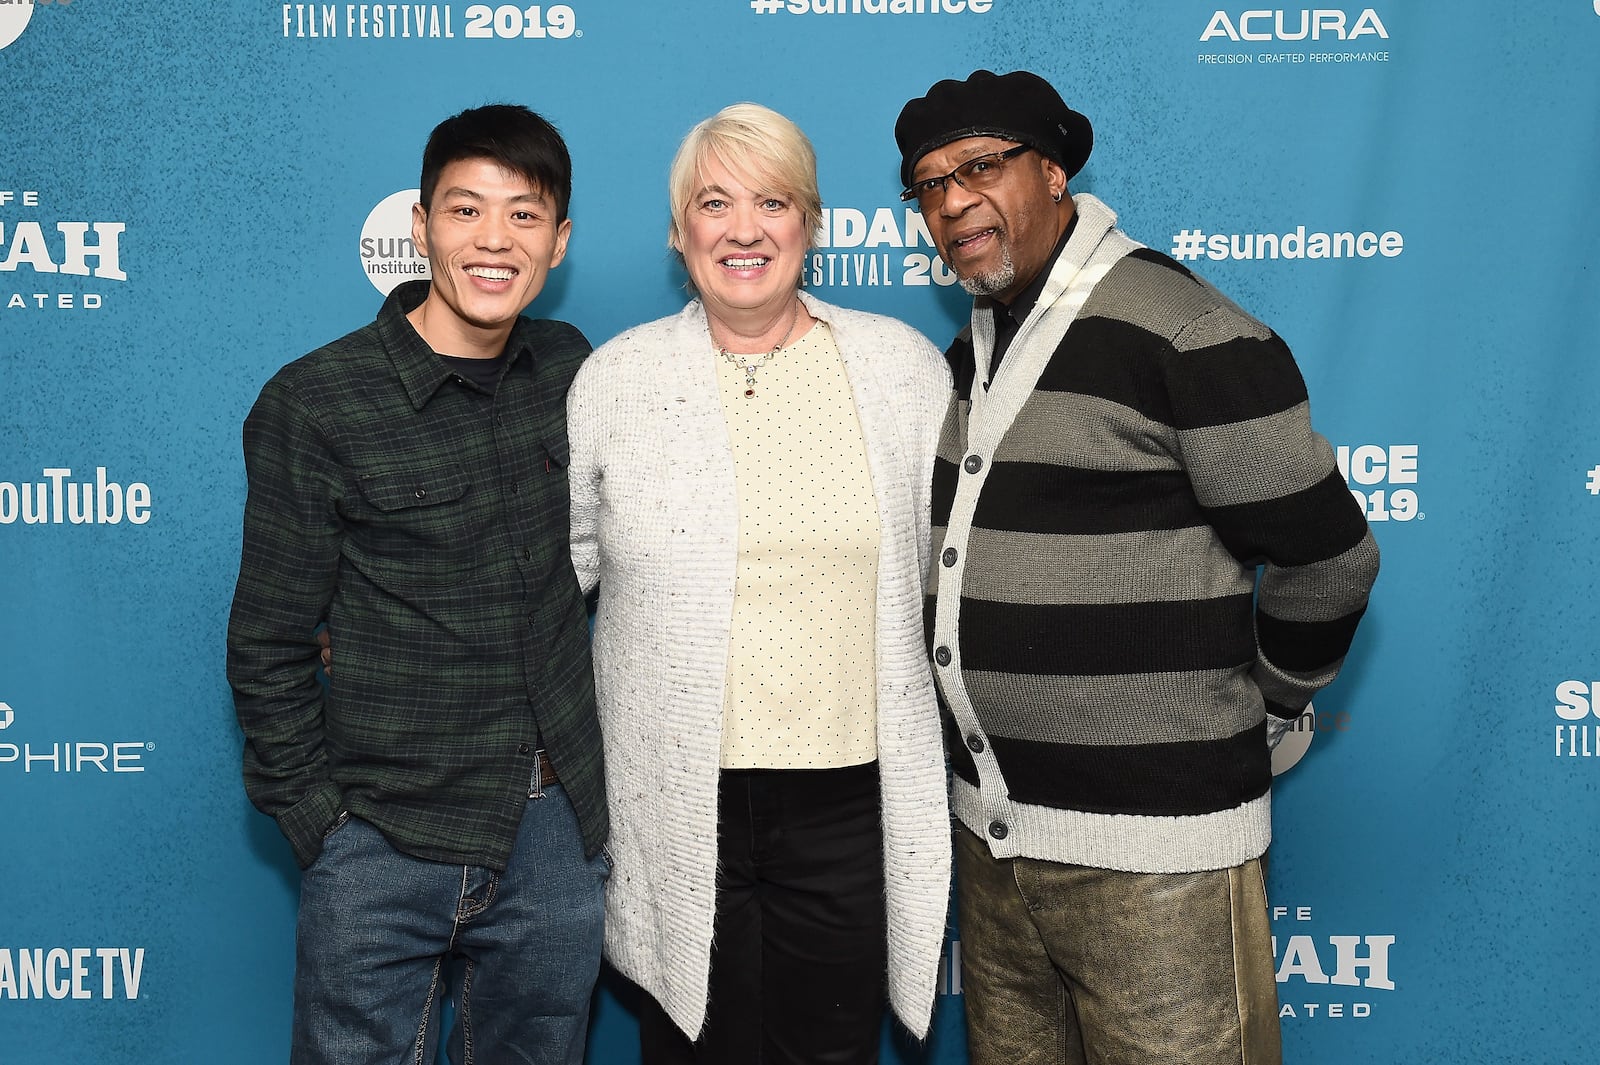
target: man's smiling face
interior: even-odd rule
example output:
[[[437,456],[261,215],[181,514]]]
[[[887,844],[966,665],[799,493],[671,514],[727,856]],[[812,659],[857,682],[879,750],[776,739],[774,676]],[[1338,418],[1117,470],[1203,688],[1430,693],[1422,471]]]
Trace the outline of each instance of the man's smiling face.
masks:
[[[453,355],[498,354],[517,317],[539,295],[550,272],[565,257],[571,220],[557,220],[557,202],[525,177],[489,159],[471,158],[451,162],[441,170],[429,210],[418,204],[413,209],[413,239],[419,251],[429,258],[433,284],[421,312],[419,330],[437,351]]]

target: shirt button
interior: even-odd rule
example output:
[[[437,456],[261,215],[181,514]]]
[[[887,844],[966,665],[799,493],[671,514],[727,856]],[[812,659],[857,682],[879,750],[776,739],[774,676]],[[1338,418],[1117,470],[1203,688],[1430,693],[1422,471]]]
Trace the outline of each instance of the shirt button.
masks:
[[[523,754],[530,753],[531,749],[530,745],[526,743],[523,743],[518,745],[518,753]]]
[[[514,481],[511,485],[511,492],[514,494],[520,494],[520,481]]]
[[[524,562],[531,561],[533,554],[530,548],[523,548],[521,555]]]
[[[952,547],[948,547],[943,550],[941,558],[944,566],[949,567],[954,566],[958,558],[958,553],[956,549]]]
[[[997,840],[1002,840],[1006,838],[1008,834],[1008,827],[1004,822],[996,820],[991,823],[988,830],[990,835]]]
[[[975,753],[982,753],[984,749],[984,745],[983,738],[978,734],[974,733],[968,735],[966,739],[966,743],[970,750]]]
[[[963,465],[965,470],[970,474],[977,474],[983,468],[983,460],[979,455],[971,454],[965,459]]]
[[[934,656],[937,663],[941,666],[945,666],[950,663],[952,656],[948,647],[942,646],[936,648]]]
[[[419,500],[425,499],[427,495],[427,490],[422,487],[418,487],[415,491],[415,497]]]

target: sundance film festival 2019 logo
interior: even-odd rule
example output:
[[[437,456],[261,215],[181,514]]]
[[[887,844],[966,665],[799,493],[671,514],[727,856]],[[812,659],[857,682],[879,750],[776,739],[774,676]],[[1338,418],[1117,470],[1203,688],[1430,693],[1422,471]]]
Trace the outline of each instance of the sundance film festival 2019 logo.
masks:
[[[1355,11],[1343,8],[1215,10],[1200,33],[1199,42],[1204,50],[1197,53],[1198,64],[1235,68],[1262,65],[1358,66],[1390,62],[1389,32],[1377,10],[1371,7]]]
[[[359,255],[363,272],[378,291],[386,296],[402,282],[431,278],[428,260],[417,250],[412,235],[412,207],[420,201],[420,189],[408,189],[391,194],[374,206],[363,224],[359,244]]]
[[[96,310],[104,306],[104,294],[94,282],[107,281],[124,282],[128,279],[121,260],[121,239],[127,224],[115,221],[41,220],[39,216],[48,213],[46,200],[38,190],[0,187],[0,308],[3,312]],[[90,278],[87,289],[81,282],[75,286],[82,291],[59,291],[63,278]],[[0,0],[0,12],[7,10]]]
[[[1419,492],[1419,446],[1415,444],[1364,444],[1356,446],[1341,445],[1335,449],[1337,466],[1369,522],[1411,522],[1425,519]]]
[[[1587,680],[1570,679],[1559,682],[1554,688],[1556,721],[1554,755],[1559,758],[1587,758],[1600,757],[1600,680]]]
[[[834,288],[952,285],[957,279],[937,254],[923,215],[913,208],[880,206],[870,211],[847,207],[824,208],[816,235],[815,248],[807,254],[802,273],[802,284],[811,289]]]
[[[281,5],[282,37],[302,39],[346,38],[378,41],[414,39],[520,40],[527,41],[565,40],[584,36],[574,7],[565,4],[520,6],[511,4],[470,4],[460,11],[455,4],[341,4],[297,3]]]

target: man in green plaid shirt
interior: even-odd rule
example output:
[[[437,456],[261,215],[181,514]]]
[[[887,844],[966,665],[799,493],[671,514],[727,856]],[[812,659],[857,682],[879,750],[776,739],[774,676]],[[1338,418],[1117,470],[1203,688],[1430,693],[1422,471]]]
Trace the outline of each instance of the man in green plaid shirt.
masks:
[[[444,988],[454,995],[456,1049],[467,1036],[478,1059],[580,1063],[592,988],[598,970],[608,822],[585,606],[569,559],[565,392],[590,345],[570,324],[521,317],[566,253],[571,162],[557,130],[525,107],[494,105],[462,112],[436,127],[425,150],[412,236],[433,278],[396,287],[373,323],[286,366],[264,388],[243,430],[248,483],[242,562],[228,633],[228,672],[244,737],[244,779],[252,803],[275,818],[302,869],[291,1061],[298,1065],[348,1065],[434,1058]],[[337,642],[338,664],[327,686],[319,681],[316,630],[325,623]]]

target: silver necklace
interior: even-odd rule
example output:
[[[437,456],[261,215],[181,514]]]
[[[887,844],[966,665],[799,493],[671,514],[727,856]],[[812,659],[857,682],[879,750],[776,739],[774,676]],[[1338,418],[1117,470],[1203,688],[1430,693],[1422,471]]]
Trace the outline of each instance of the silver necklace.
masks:
[[[797,324],[800,316],[800,307],[796,300],[796,308],[788,328],[774,348],[752,361],[748,361],[727,351],[725,347],[718,346],[718,352],[720,356],[744,371],[746,388],[743,395],[748,398],[754,395],[755,375],[757,370],[775,357],[788,340]]]

